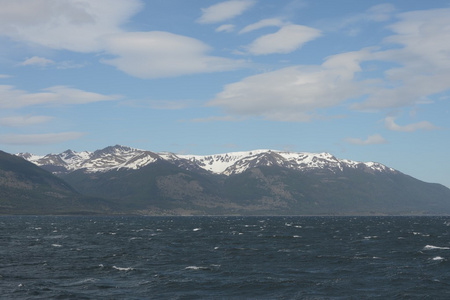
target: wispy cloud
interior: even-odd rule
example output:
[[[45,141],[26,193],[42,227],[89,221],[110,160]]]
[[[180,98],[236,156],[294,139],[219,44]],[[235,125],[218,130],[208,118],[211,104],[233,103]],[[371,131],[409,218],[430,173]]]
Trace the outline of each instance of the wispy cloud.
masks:
[[[351,144],[358,145],[365,145],[382,144],[386,144],[387,142],[388,141],[379,134],[373,134],[375,135],[371,135],[366,139],[365,140],[357,138],[349,138],[345,139],[346,142]]]
[[[375,5],[364,12],[351,15],[339,20],[334,19],[329,19],[322,21],[323,29],[327,31],[340,31],[350,36],[357,36],[363,32],[362,27],[369,22],[385,22],[390,20],[394,18],[396,9],[395,6],[389,3],[385,3],[383,4]]]
[[[32,57],[27,59],[21,63],[22,66],[37,65],[37,66],[46,67],[44,66],[55,64],[55,63],[53,60],[42,57],[34,56]]]
[[[191,100],[127,100],[129,101],[124,101],[120,103],[121,105],[139,108],[146,108],[162,110],[178,110],[183,109],[194,106],[195,102]]]
[[[191,119],[191,122],[199,123],[206,122],[230,122],[239,121],[243,118],[239,118],[232,116],[209,116],[211,117]]]
[[[75,63],[71,61],[67,61],[57,62],[53,60],[47,58],[36,56],[32,56],[34,57],[28,58],[21,63],[19,64],[22,66],[30,66],[47,67],[51,66],[57,69],[67,69],[80,68],[85,66],[86,64]]]
[[[29,115],[25,116],[13,116],[0,118],[0,125],[10,127],[18,127],[34,125],[47,122],[53,119],[53,117],[49,116],[36,116]]]
[[[271,18],[267,19],[264,19],[252,24],[248,25],[241,30],[240,29],[239,34],[247,33],[253,31],[263,28],[268,27],[281,27],[287,25],[288,25],[288,23],[278,18]]]
[[[40,145],[55,144],[63,142],[80,138],[85,135],[85,133],[79,132],[63,132],[61,133],[56,133],[34,134],[16,134],[18,135],[10,134],[0,135],[0,144],[17,145]]]
[[[430,95],[436,94],[450,89],[450,61],[447,56],[450,51],[450,32],[448,28],[450,24],[450,8],[433,10],[409,12],[398,15],[399,21],[388,27],[395,33],[384,40],[387,45],[397,45],[394,49],[374,52],[371,58],[380,61],[397,63],[397,66],[387,70],[381,79],[378,88],[373,90],[365,101],[354,105],[355,109],[378,109],[409,106],[427,101]]]
[[[256,55],[263,55],[276,53],[280,53],[284,54],[292,52],[302,47],[304,44],[321,36],[320,30],[302,25],[286,25],[280,29],[275,33],[264,35],[260,37],[247,46],[246,48],[249,53]]]
[[[205,24],[222,22],[233,18],[241,14],[254,5],[257,2],[253,0],[232,0],[230,1],[226,1],[218,3],[206,8],[202,8],[202,16],[196,21],[199,23],[203,23]]]
[[[55,86],[43,89],[42,92],[34,93],[30,93],[26,91],[17,89],[15,87],[8,85],[0,85],[0,108],[18,108],[35,105],[51,104],[56,105],[61,105],[84,104],[93,102],[119,100],[121,96],[115,95],[104,95],[64,86]]]
[[[386,117],[385,120],[385,127],[390,130],[394,131],[409,132],[413,132],[419,130],[433,130],[440,129],[431,123],[427,121],[423,121],[415,123],[405,125],[401,126],[395,123],[395,118],[393,117]]]
[[[233,32],[235,28],[235,25],[231,24],[224,24],[220,26],[214,31],[219,32]]]

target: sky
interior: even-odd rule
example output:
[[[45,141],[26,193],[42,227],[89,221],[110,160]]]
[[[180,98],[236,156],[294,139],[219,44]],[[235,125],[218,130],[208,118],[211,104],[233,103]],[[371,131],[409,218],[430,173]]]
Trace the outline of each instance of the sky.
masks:
[[[398,0],[389,2],[374,0],[239,0],[223,1],[201,0],[0,0],[0,150],[10,153],[27,152],[39,155],[62,152],[68,149],[76,151],[93,151],[118,144],[151,151],[202,155],[261,149],[283,150],[298,152],[329,152],[338,158],[381,163],[424,181],[450,185],[450,0]]]

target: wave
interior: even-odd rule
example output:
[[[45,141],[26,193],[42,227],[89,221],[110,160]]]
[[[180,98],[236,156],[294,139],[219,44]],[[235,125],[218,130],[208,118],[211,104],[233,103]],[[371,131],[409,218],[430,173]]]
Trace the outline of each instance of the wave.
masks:
[[[434,250],[438,249],[443,250],[450,250],[450,247],[442,247],[430,245],[427,245],[422,249],[427,250]]]
[[[207,270],[211,269],[209,267],[193,266],[189,266],[184,269],[189,270]]]
[[[135,269],[131,267],[126,268],[114,266],[112,266],[112,268],[120,271],[130,271]]]
[[[433,257],[432,260],[435,261],[439,261],[444,260],[444,258],[440,256],[435,256],[437,257]]]
[[[220,266],[221,265],[213,264],[209,266],[188,266],[184,269],[187,270],[211,270],[218,269]]]

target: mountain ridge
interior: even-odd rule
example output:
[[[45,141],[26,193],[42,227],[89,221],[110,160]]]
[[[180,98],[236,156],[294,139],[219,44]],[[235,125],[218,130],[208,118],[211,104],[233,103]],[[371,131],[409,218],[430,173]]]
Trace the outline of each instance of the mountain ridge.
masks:
[[[187,169],[202,169],[215,174],[231,175],[239,174],[253,167],[263,165],[269,166],[276,165],[298,170],[305,170],[317,168],[326,168],[343,170],[344,167],[359,168],[367,168],[375,172],[399,172],[380,163],[372,162],[361,162],[345,159],[338,159],[329,153],[292,152],[284,151],[263,149],[208,155],[184,155],[167,152],[155,152],[119,145],[115,145],[91,152],[86,151],[78,152],[67,150],[58,154],[50,154],[39,156],[28,153],[15,154],[54,173],[68,173],[76,170],[83,169],[87,172],[103,172],[121,168],[130,169],[138,169],[159,160],[164,160]]]

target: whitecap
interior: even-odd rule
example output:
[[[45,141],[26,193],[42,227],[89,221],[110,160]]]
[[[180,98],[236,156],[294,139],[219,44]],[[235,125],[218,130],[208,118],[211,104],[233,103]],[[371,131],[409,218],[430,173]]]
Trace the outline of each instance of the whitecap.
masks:
[[[413,232],[414,235],[418,235],[426,237],[431,236],[429,234],[425,234],[420,232]]]
[[[200,231],[202,229],[200,228],[194,228],[193,231]]]
[[[443,250],[450,250],[450,248],[448,247],[442,247],[430,245],[427,245],[422,249],[427,250],[434,250],[438,249]]]
[[[87,279],[83,279],[69,284],[66,286],[77,286],[84,285],[90,283],[94,283],[98,281],[98,279],[92,278],[85,278]]]
[[[53,247],[62,247],[62,245],[58,244],[52,244]]]
[[[437,257],[433,257],[432,260],[435,261],[439,261],[444,260],[444,258],[440,256],[435,256]]]
[[[184,269],[189,270],[206,270],[210,269],[208,267],[194,266],[189,266]]]
[[[120,271],[127,271],[134,270],[134,268],[130,267],[126,268],[114,266],[112,266],[112,268]]]

